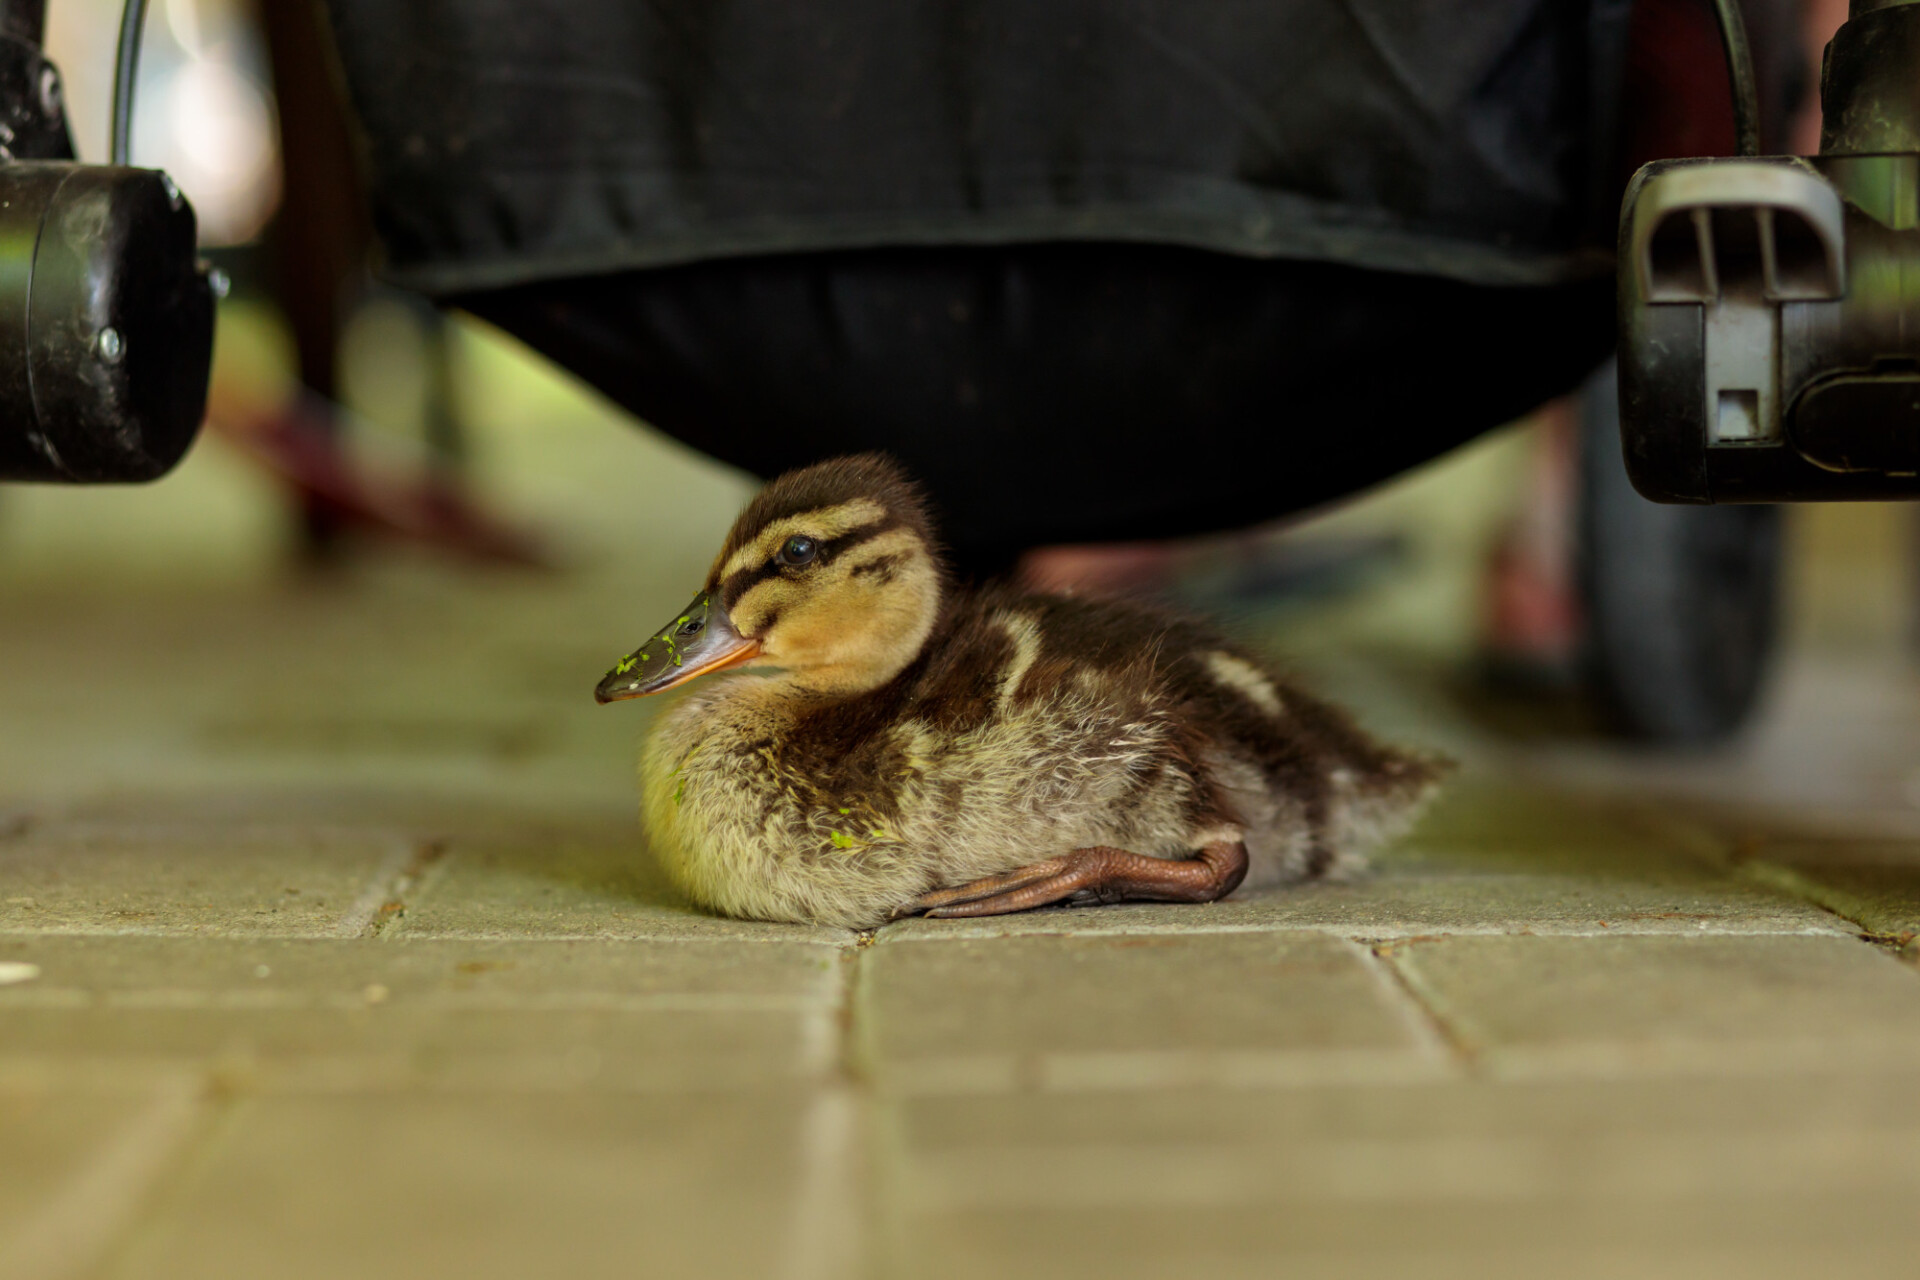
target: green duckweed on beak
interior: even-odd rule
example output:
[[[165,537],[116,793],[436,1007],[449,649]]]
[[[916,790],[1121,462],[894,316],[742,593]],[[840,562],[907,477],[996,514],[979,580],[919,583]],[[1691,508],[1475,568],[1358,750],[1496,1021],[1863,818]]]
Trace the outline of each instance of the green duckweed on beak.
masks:
[[[704,674],[749,662],[760,653],[759,642],[739,636],[724,608],[704,592],[657,634],[648,639],[645,644],[616,663],[595,689],[595,700],[601,704],[659,693]]]

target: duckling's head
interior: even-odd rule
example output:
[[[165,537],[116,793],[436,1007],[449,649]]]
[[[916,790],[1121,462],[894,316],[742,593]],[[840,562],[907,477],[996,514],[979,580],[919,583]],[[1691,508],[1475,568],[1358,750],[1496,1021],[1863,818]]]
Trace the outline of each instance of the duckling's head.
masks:
[[[894,677],[920,653],[938,617],[945,580],[923,497],[895,463],[878,453],[834,459],[785,474],[767,485],[741,513],[694,604],[611,671],[595,692],[601,703],[660,692],[703,674],[737,665],[762,668],[794,687],[828,695],[849,695],[878,687]]]

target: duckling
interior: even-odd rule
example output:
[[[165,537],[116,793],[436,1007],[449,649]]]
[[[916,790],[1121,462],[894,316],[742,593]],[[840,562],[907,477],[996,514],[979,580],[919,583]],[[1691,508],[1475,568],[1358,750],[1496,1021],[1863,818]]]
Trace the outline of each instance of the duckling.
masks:
[[[1059,904],[1215,901],[1237,889],[1350,873],[1370,848],[1401,832],[1435,789],[1442,762],[1373,741],[1345,713],[1305,693],[1195,621],[1124,603],[955,586],[943,564],[923,496],[893,461],[863,454],[792,471],[768,484],[740,514],[693,604],[610,671],[595,691],[600,703],[655,694],[731,668],[747,674],[703,683],[658,716],[640,763],[645,833],[667,873],[695,901],[724,915],[867,928],[904,915],[981,916]]]

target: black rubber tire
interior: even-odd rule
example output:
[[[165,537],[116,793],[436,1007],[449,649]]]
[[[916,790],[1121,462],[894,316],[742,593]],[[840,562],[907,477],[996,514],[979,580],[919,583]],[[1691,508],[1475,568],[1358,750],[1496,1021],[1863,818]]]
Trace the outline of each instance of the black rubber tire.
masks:
[[[1584,668],[1587,686],[1616,732],[1648,744],[1699,747],[1726,741],[1742,727],[1758,702],[1772,659],[1777,638],[1782,555],[1781,508],[1755,505],[1685,506],[1650,503],[1633,489],[1625,470],[1620,443],[1616,365],[1609,360],[1583,391],[1578,527],[1579,586],[1585,621]]]

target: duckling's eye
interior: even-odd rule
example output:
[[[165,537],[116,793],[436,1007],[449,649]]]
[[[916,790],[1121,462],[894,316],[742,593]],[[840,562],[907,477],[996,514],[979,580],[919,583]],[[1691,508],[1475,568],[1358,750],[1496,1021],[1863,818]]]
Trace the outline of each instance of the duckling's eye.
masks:
[[[788,539],[776,555],[776,560],[783,565],[790,567],[799,567],[811,563],[817,555],[818,545],[814,539],[804,536],[795,536]]]

